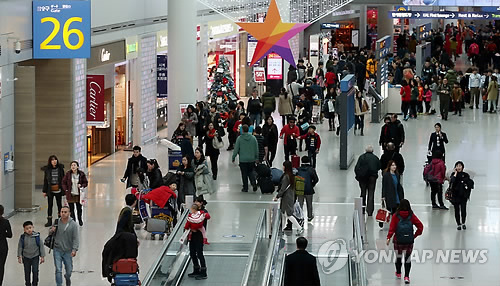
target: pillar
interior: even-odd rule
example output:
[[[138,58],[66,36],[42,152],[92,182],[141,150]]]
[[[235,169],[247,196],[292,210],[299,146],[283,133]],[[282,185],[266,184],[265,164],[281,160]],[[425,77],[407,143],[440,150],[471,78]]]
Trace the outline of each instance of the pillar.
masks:
[[[359,26],[359,47],[362,48],[366,47],[367,41],[367,35],[366,37],[367,31],[367,6],[365,5],[360,5],[360,9]]]
[[[196,100],[196,86],[198,74],[196,67],[197,56],[196,53],[196,17],[197,11],[196,4],[196,0],[184,0],[182,1],[168,1],[168,43],[169,53],[168,58],[169,62],[168,77],[169,81],[168,88],[168,137],[172,135],[181,119],[179,104],[184,103],[194,103]]]
[[[388,16],[389,11],[391,11],[395,8],[391,5],[381,5],[379,6],[378,7],[378,18],[377,27],[378,39],[379,39],[387,35],[391,36],[391,39],[393,36],[393,31],[394,31],[392,19],[389,19]]]

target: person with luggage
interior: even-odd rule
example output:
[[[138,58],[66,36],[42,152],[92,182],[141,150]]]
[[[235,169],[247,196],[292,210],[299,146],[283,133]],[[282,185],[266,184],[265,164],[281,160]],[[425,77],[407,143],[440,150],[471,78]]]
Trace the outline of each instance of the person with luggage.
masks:
[[[446,168],[445,163],[442,158],[443,158],[443,154],[440,150],[436,150],[438,151],[433,152],[433,158],[431,162],[429,167],[426,166],[427,170],[424,169],[424,176],[426,176],[431,188],[431,195],[432,209],[437,209],[448,210],[443,201],[443,184],[445,179],[446,173]],[[436,195],[438,198],[439,206],[436,202]]]
[[[60,163],[58,159],[55,155],[51,155],[48,160],[48,164],[43,168],[44,172],[44,181],[42,190],[43,192],[43,196],[47,198],[48,202],[47,217],[47,222],[44,227],[50,227],[52,223],[53,203],[55,198],[56,202],[58,211],[57,213],[59,214],[62,206],[62,198],[63,194],[62,187],[62,181],[65,175],[64,170],[64,165]]]
[[[307,239],[303,237],[297,237],[296,242],[297,250],[293,253],[286,256],[284,269],[285,273],[284,278],[284,285],[289,286],[320,286],[320,280],[319,273],[317,267],[317,261],[315,257],[306,251],[308,243]]]
[[[269,166],[272,166],[274,160],[276,155],[277,148],[279,136],[278,133],[278,129],[276,125],[272,116],[270,116],[265,119],[265,123],[262,128],[262,134],[264,138],[265,160]]]
[[[3,284],[4,272],[6,260],[8,253],[8,247],[7,238],[12,238],[12,232],[9,220],[3,217],[4,213],[4,209],[3,205],[0,205],[0,286]]]
[[[73,263],[72,259],[76,256],[79,246],[79,242],[78,227],[75,221],[70,219],[70,210],[68,206],[64,206],[61,208],[60,217],[55,225],[50,230],[50,234],[53,234],[54,238],[54,244],[53,251],[55,268],[56,268],[55,274],[56,286],[62,286],[63,284],[62,269],[63,263],[65,267],[65,273],[64,277],[66,282],[66,286],[71,286],[71,277],[73,269]]]
[[[176,174],[179,178],[178,199],[177,197],[178,208],[181,209],[181,207],[185,202],[185,195],[195,195],[196,191],[194,176],[195,175],[194,170],[192,166],[192,161],[186,155],[182,159],[182,163],[178,170],[177,169]]]
[[[232,158],[232,162],[234,163],[237,155],[239,155],[239,163],[242,179],[243,187],[241,192],[248,192],[248,181],[249,179],[255,193],[257,190],[257,186],[255,176],[253,171],[255,164],[259,158],[258,144],[256,139],[253,135],[248,133],[249,129],[249,125],[243,125],[242,127],[243,133],[236,141],[235,147],[233,151]]]
[[[296,138],[300,137],[300,132],[299,128],[295,123],[296,121],[294,117],[290,117],[288,120],[288,124],[284,126],[281,130],[280,135],[280,139],[284,139],[284,146],[285,160],[288,161],[290,160],[290,155],[296,155],[297,147],[297,143]]]
[[[297,184],[297,178],[296,181],[296,191],[297,199],[300,205],[303,210],[304,200],[305,199],[307,207],[307,213],[308,221],[310,222],[314,219],[313,206],[312,202],[314,193],[315,193],[314,188],[319,181],[319,178],[315,169],[310,163],[310,159],[308,156],[304,156],[301,158],[302,164],[298,169],[295,178],[300,177],[304,184]]]
[[[197,280],[202,280],[207,279],[207,267],[205,259],[203,252],[204,242],[204,237],[201,231],[196,228],[191,228],[188,236],[189,248],[191,260],[193,264],[193,272],[188,274],[188,277],[194,278]],[[207,217],[210,218],[209,212],[203,212],[204,220],[201,224],[203,226],[206,222]],[[195,203],[193,206],[196,207],[196,211],[198,211],[198,207]]]
[[[282,224],[283,231],[287,230],[286,228],[288,220],[296,227],[297,231],[297,235],[302,234],[304,230],[303,225],[302,227],[294,216],[295,190],[295,176],[293,173],[292,163],[289,161],[285,161],[283,164],[284,175],[281,178],[278,193],[274,199],[276,201],[281,198],[280,208],[282,215]]]
[[[432,155],[436,152],[440,150],[442,159],[445,163],[445,144],[449,143],[446,133],[442,132],[441,127],[441,123],[437,122],[434,126],[435,130],[435,132],[431,133],[429,140],[428,147],[428,152],[429,156],[434,156]]]
[[[258,127],[255,127],[253,134],[256,139],[257,140],[259,153],[258,158],[258,162],[260,163],[264,162],[265,152],[265,140],[263,136],[262,135],[262,129],[260,126],[256,126]]]
[[[200,196],[202,197],[206,194],[211,194],[214,192],[213,185],[213,178],[210,172],[206,158],[203,153],[202,149],[198,147],[195,151],[194,155],[193,166],[195,175],[194,175],[196,191],[196,197]]]
[[[457,161],[453,172],[450,178],[450,184],[449,191],[451,192],[451,196],[450,201],[453,205],[455,210],[455,218],[457,225],[457,230],[466,230],[467,201],[470,199],[471,192],[474,188],[474,182],[468,173],[464,172],[464,163],[461,161]]]
[[[134,228],[133,217],[133,211],[135,208],[137,204],[137,199],[135,195],[131,194],[127,194],[125,197],[126,206],[122,209],[119,215],[117,225],[116,233],[124,232],[128,232],[133,234],[136,235]]]
[[[156,159],[149,159],[147,162],[147,166],[146,175],[148,179],[149,183],[149,188],[151,189],[155,189],[163,185],[163,177],[158,163]]]
[[[382,185],[382,200],[385,204],[386,208],[390,211],[391,215],[395,213],[402,199],[404,199],[404,190],[401,184],[399,172],[396,163],[397,162],[390,160],[383,174]],[[379,222],[379,226],[382,228],[384,223]]]
[[[39,279],[39,265],[45,262],[45,251],[44,246],[39,233],[34,231],[34,227],[32,221],[27,221],[23,223],[23,227],[24,231],[21,235],[18,244],[17,257],[19,263],[24,265],[25,285],[37,286]]]
[[[364,121],[365,113],[366,115],[369,111],[369,107],[366,101],[363,97],[361,92],[358,90],[356,90],[355,105],[355,126],[354,134],[356,134],[356,130],[360,129],[360,136],[364,136]]]
[[[75,213],[75,203],[77,210],[79,225],[83,227],[82,212],[82,205],[80,199],[81,193],[83,189],[87,187],[88,183],[85,173],[79,170],[79,163],[76,161],[72,161],[70,167],[72,168],[65,175],[62,181],[62,188],[65,193],[66,198],[71,210],[71,218],[76,222]],[[161,175],[160,178],[161,181]]]
[[[185,223],[184,229],[190,232],[189,235],[192,235],[193,232],[198,231],[202,233],[203,237],[203,244],[209,244],[206,235],[206,230],[204,226],[205,221],[210,219],[210,215],[206,212],[201,212],[198,204],[193,204],[190,209],[190,212],[187,218],[186,225]]]
[[[354,170],[355,172],[355,177],[359,184],[361,192],[360,196],[363,202],[363,212],[367,212],[368,216],[372,216],[374,209],[374,194],[377,180],[378,176],[378,172],[381,168],[379,158],[373,153],[374,151],[372,146],[368,145],[365,150],[365,153],[360,156],[359,157]]]
[[[422,223],[414,213],[411,208],[409,201],[405,199],[402,199],[397,210],[392,217],[386,243],[388,246],[392,237],[396,255],[396,260],[395,264],[396,270],[395,274],[397,279],[401,279],[402,269],[403,262],[405,271],[404,276],[404,280],[405,284],[410,284],[411,255],[413,250],[414,240],[423,233],[424,228]],[[416,227],[416,231],[414,231],[414,227]],[[402,260],[404,255],[404,263]]]
[[[299,136],[300,140],[305,140],[305,149],[306,149],[308,153],[309,161],[312,165],[313,168],[316,168],[316,157],[320,150],[321,140],[321,139],[318,133],[316,133],[316,128],[313,124],[308,127],[308,132],[300,137]]]
[[[257,126],[260,125],[261,121],[262,113],[262,100],[258,95],[257,89],[255,86],[252,91],[252,97],[248,99],[247,107],[247,111],[251,121],[251,125]]]
[[[133,146],[133,154],[128,160],[126,169],[124,174],[121,180],[123,182],[127,181],[126,188],[139,186],[140,182],[138,171],[139,169],[146,170],[147,166],[147,158],[141,154],[141,147],[137,146]]]
[[[139,285],[138,266],[137,262],[139,241],[134,234],[127,232],[121,232],[115,234],[112,238],[108,240],[104,246],[102,253],[102,262],[101,267],[102,273],[102,277],[107,279],[111,284],[114,278],[114,286],[126,285]],[[137,283],[131,284],[131,280]]]
[[[220,154],[220,150],[214,146],[214,140],[220,141],[223,139],[219,135],[218,131],[215,129],[215,125],[211,122],[207,125],[208,129],[205,135],[202,140],[205,145],[206,145],[205,149],[205,153],[210,159],[212,175],[213,180],[217,180],[218,170],[218,159]]]

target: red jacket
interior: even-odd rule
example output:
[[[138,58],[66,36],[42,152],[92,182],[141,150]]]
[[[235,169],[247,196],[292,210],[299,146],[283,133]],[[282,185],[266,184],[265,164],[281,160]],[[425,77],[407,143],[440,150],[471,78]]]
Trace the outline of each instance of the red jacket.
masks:
[[[67,200],[71,200],[72,194],[71,196],[72,186],[72,170],[68,170],[63,178],[61,187],[62,189],[65,193]],[[85,188],[88,186],[88,181],[86,177],[84,172],[78,170],[79,178],[79,185],[80,183],[81,187],[82,188],[78,190],[81,191],[81,189]]]
[[[146,203],[150,204],[151,202],[152,201],[161,208],[163,209],[172,195],[175,199],[177,196],[174,191],[172,191],[169,187],[165,186],[162,186],[155,189],[154,189],[146,194],[141,196],[141,199],[145,201]],[[132,188],[132,194],[136,195],[136,196],[139,200],[139,195],[140,193],[134,188]]]
[[[435,178],[437,178],[438,182],[441,184],[445,183],[444,182],[445,177],[446,173],[446,167],[444,161],[440,159],[434,158],[431,163],[432,165],[432,172]]]
[[[300,131],[297,125],[296,125],[292,128],[291,129],[289,124],[287,124],[281,129],[280,136],[284,135],[284,144],[287,145],[287,138],[290,136],[295,135],[295,138],[298,138],[300,135]]]
[[[306,141],[306,150],[308,150],[310,146],[311,137],[314,136],[315,140],[315,149],[318,150],[320,149],[321,141],[319,134],[315,132],[315,133],[311,135],[308,131],[307,133],[299,137],[299,139],[305,139]]]
[[[402,97],[402,101],[405,102],[410,102],[411,100],[411,88],[409,84],[401,88],[400,93],[400,94]]]
[[[326,84],[328,85],[335,84],[337,80],[336,74],[333,72],[327,72],[325,76],[326,80]]]
[[[184,229],[188,230],[197,230],[203,227],[204,226],[204,222],[205,220],[209,220],[211,218],[209,213],[204,211],[200,211],[197,213],[190,213],[188,216]]]
[[[238,120],[239,121],[236,121],[233,127],[233,132],[237,133],[240,131],[238,130],[240,125],[241,125],[242,121]]]
[[[413,213],[410,219],[413,225],[417,227],[417,229],[414,234],[414,239],[423,233],[423,228],[424,228],[422,223],[414,213]],[[387,237],[387,239],[390,239],[396,232],[397,227],[399,220],[397,216],[397,211],[392,217],[389,230]],[[409,212],[407,211],[400,211],[399,214],[403,219],[405,219],[409,216]],[[396,240],[396,237],[394,237],[394,240]]]

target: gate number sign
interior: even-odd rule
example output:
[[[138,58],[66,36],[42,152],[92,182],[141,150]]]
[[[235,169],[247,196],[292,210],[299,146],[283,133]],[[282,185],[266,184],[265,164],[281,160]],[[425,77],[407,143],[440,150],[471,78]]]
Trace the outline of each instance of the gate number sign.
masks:
[[[33,1],[33,59],[79,58],[90,58],[90,44],[91,10],[90,1]]]

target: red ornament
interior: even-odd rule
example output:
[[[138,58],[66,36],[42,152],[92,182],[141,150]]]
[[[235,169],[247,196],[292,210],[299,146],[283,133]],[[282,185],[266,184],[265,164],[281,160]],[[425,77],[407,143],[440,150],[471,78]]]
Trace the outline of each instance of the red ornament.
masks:
[[[223,84],[227,84],[229,82],[227,78],[223,78],[222,82]]]

